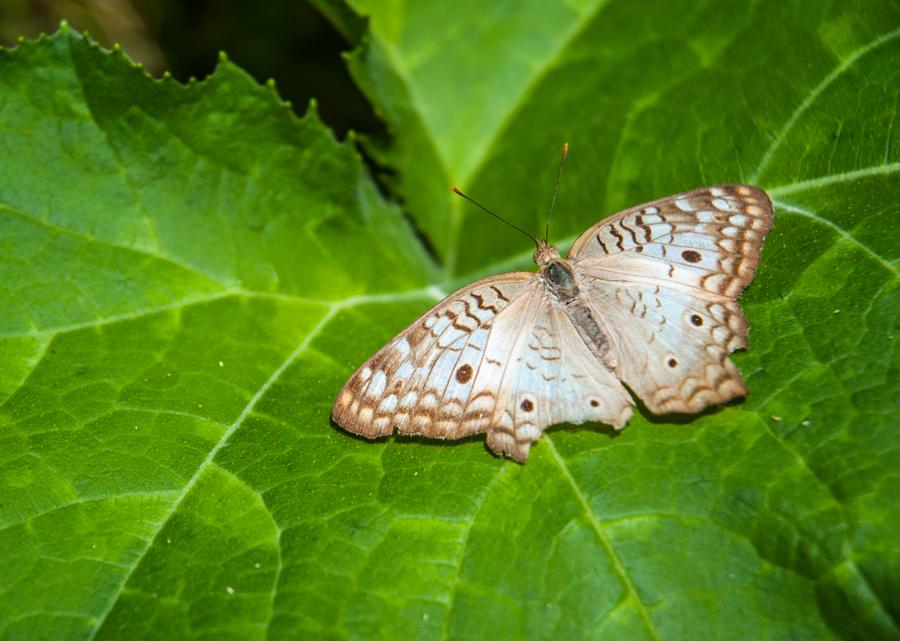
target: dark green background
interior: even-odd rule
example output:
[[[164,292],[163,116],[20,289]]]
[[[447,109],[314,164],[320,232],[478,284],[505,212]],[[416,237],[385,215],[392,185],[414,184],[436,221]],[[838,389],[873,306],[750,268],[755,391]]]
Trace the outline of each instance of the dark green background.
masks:
[[[379,132],[383,127],[347,72],[341,54],[349,48],[348,42],[314,6],[302,1],[268,0],[264,2],[242,2],[235,0],[186,2],[179,0],[120,0],[114,3],[91,0],[1,0],[0,5],[0,44],[13,45],[20,36],[32,38],[42,32],[53,33],[63,19],[109,48],[117,42],[133,60],[142,63],[154,77],[167,70],[182,81],[192,77],[203,78],[214,70],[220,51],[225,51],[246,70],[259,80],[276,79],[281,97],[293,102],[302,114],[311,98],[317,99],[323,120],[342,137],[350,128],[359,132]]]

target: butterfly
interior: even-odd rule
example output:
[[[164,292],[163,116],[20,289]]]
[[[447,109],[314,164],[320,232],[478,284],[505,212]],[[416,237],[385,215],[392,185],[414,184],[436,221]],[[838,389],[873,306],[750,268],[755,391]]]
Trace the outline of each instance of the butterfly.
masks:
[[[525,463],[531,446],[549,425],[595,421],[623,429],[636,405],[624,382],[653,414],[694,413],[748,393],[740,373],[728,355],[747,346],[748,325],[736,298],[753,281],[765,235],[774,223],[771,201],[763,190],[747,185],[718,185],[690,191],[633,207],[596,223],[579,236],[564,259],[545,239],[535,239],[537,272],[516,272],[487,277],[455,291],[411,324],[359,368],[340,391],[333,407],[333,421],[348,431],[370,438],[398,433],[442,439],[456,439],[487,432],[486,443],[495,453]]]

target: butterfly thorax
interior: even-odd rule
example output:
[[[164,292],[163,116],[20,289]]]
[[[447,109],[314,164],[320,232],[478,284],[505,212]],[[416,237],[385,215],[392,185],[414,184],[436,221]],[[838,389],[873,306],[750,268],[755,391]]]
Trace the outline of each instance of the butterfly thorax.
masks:
[[[587,347],[611,372],[618,366],[612,350],[608,335],[601,326],[601,322],[587,300],[582,296],[577,284],[571,261],[561,259],[555,247],[547,246],[546,251],[551,257],[540,269],[545,284],[563,307],[567,315]],[[543,248],[539,248],[535,257],[537,262],[538,255]]]
[[[579,295],[579,289],[575,281],[575,277],[571,266],[568,261],[560,260],[555,260],[542,267],[542,274],[546,283],[561,303],[566,304],[576,299]]]
[[[572,269],[569,261],[561,259],[558,249],[554,246],[546,243],[546,241],[541,240],[533,256],[535,262],[540,268],[540,272],[544,281],[562,303],[566,303],[577,297],[579,292]]]

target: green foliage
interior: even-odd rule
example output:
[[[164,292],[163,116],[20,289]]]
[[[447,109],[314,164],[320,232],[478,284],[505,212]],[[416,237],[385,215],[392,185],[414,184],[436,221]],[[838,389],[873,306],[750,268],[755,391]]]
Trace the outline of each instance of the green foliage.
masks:
[[[0,54],[0,637],[4,639],[383,639],[900,638],[900,591],[897,350],[900,130],[896,125],[899,86],[900,18],[896,4],[686,2],[608,3],[408,3],[402,8],[355,0],[348,7],[322,2],[324,10],[361,44],[349,60],[352,72],[390,127],[391,139],[366,142],[394,177],[385,179],[443,260],[436,268],[397,208],[380,195],[350,142],[337,143],[312,111],[301,119],[227,60],[203,83],[154,82],[116,53],[104,53],[71,31]],[[554,231],[563,246],[588,224],[624,205],[714,182],[754,181],[774,195],[777,214],[757,279],[742,301],[752,326],[749,351],[735,356],[753,393],[746,401],[680,421],[638,415],[620,436],[596,426],[554,428],[534,447],[527,467],[491,457],[480,439],[451,444],[394,438],[372,444],[340,432],[328,421],[333,397],[352,369],[448,288],[477,274],[528,264],[524,239],[448,196],[452,181],[531,229],[542,223],[560,145],[566,139],[572,146]],[[370,17],[365,31],[351,11]]]

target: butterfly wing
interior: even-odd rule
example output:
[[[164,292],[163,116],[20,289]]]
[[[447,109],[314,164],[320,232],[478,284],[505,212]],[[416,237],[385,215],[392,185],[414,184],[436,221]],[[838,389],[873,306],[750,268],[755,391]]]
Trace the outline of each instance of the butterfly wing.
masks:
[[[333,420],[347,430],[371,438],[391,434],[395,426],[401,434],[414,434],[449,440],[487,431],[490,449],[524,463],[530,446],[548,425],[563,422],[581,423],[592,419],[623,426],[630,415],[631,398],[615,377],[592,357],[567,317],[536,274],[527,272],[485,278],[450,295],[413,323],[365,363],[346,383],[333,406]]]
[[[503,378],[495,408],[492,426],[486,441],[492,450],[525,463],[530,445],[539,438],[546,427],[561,423],[580,424],[589,421],[600,421],[621,429],[631,416],[633,402],[627,391],[612,373],[599,362],[588,349],[563,308],[548,291],[544,291],[541,302],[524,334],[525,339],[510,361],[512,366]]]
[[[418,434],[436,438],[458,438],[485,430],[489,424],[490,412],[465,414],[470,401],[476,401],[480,390],[494,385],[494,362],[506,362],[508,356],[496,353],[511,350],[516,339],[515,321],[522,321],[522,310],[529,305],[539,285],[533,273],[519,272],[483,279],[459,290],[440,302],[404,330],[359,368],[340,392],[333,408],[333,419],[347,430],[371,438],[391,434],[395,426],[403,434]]]
[[[725,185],[696,190],[631,208],[593,226],[575,241],[569,255],[595,317],[602,319],[616,351],[616,374],[629,385],[653,413],[691,412],[747,393],[738,369],[727,357],[733,350],[746,347],[748,325],[735,298],[753,280],[764,238],[773,223],[771,203],[764,191],[746,185]]]

